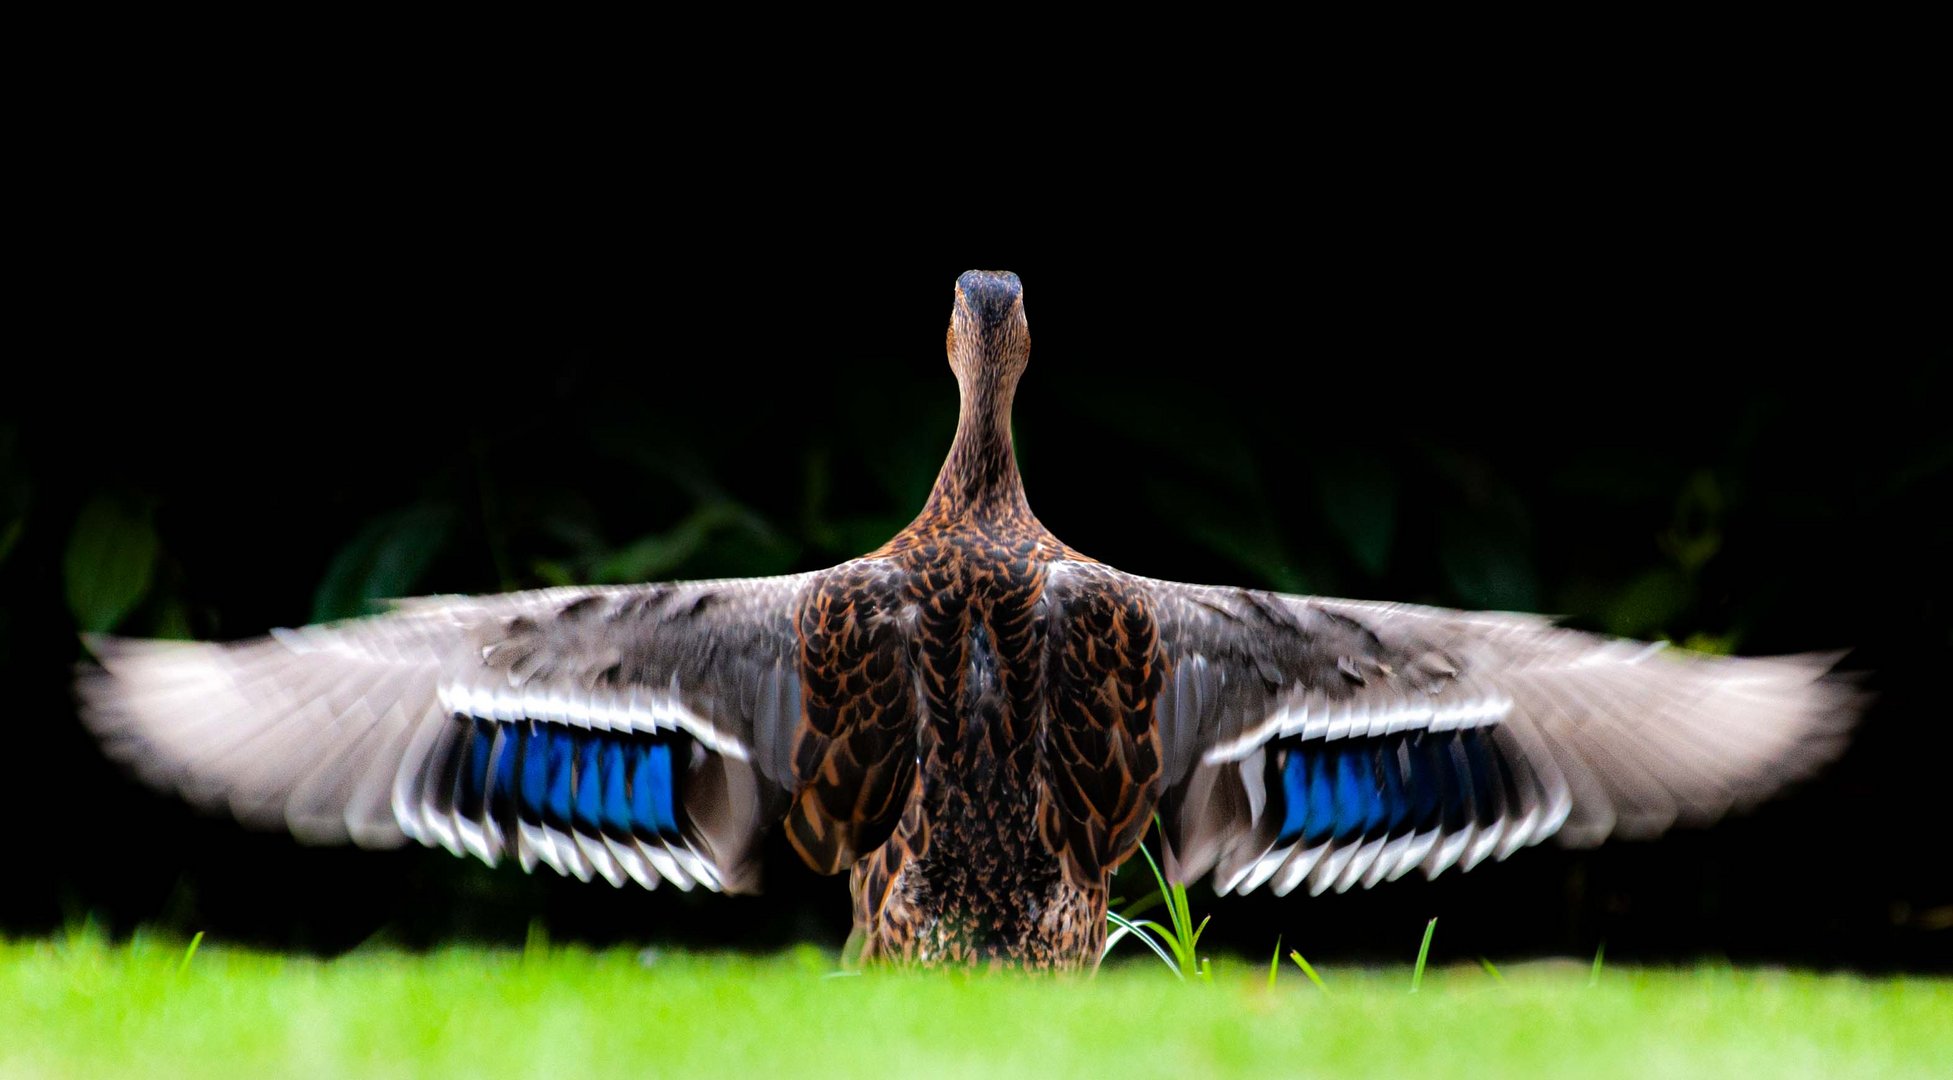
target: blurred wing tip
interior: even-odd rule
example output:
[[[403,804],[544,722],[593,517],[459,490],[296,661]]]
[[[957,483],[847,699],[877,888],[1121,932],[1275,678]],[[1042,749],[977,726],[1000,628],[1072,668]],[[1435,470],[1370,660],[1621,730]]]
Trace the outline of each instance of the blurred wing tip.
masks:
[[[1870,672],[1860,669],[1845,669],[1840,666],[1849,654],[1845,651],[1808,654],[1785,658],[1799,665],[1805,676],[1803,691],[1809,697],[1803,708],[1808,721],[1804,742],[1819,744],[1827,748],[1826,759],[1842,750],[1849,734],[1863,719],[1877,696],[1867,687]]]

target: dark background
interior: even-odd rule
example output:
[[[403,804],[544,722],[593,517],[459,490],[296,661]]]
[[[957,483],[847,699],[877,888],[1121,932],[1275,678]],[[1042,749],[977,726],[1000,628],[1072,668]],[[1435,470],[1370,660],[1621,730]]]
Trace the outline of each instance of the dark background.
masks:
[[[84,919],[331,953],[370,940],[519,942],[537,920],[557,939],[769,948],[798,939],[837,944],[848,928],[845,882],[811,876],[773,841],[764,897],[733,899],[534,878],[425,851],[312,850],[197,815],[134,786],[94,753],[68,697],[78,624],[223,639],[360,611],[367,596],[773,572],[826,566],[876,545],[918,509],[954,427],[955,389],[940,348],[955,274],[974,265],[1020,272],[1035,345],[1016,414],[1019,455],[1036,512],[1065,541],[1123,569],[1164,578],[1565,614],[1576,626],[1749,653],[1843,649],[1879,696],[1848,753],[1820,778],[1745,819],[1589,853],[1532,848],[1504,864],[1324,899],[1195,895],[1217,949],[1265,956],[1277,933],[1318,960],[1409,960],[1425,919],[1440,915],[1437,960],[1557,954],[1650,960],[1710,957],[1869,969],[1944,969],[1953,958],[1953,876],[1947,838],[1948,674],[1953,671],[1953,471],[1944,348],[1908,336],[1926,287],[1872,254],[1850,213],[1808,214],[1812,192],[1702,179],[1546,196],[1531,188],[1482,199],[1295,207],[1284,217],[1183,205],[1168,225],[1058,205],[1034,244],[1018,220],[989,226],[962,189],[911,222],[889,209],[874,231],[819,205],[663,204],[623,215],[505,210],[517,197],[347,182],[116,205],[108,227],[48,270],[72,302],[0,410],[0,656],[9,706],[0,818],[9,824],[0,934],[41,934]]]

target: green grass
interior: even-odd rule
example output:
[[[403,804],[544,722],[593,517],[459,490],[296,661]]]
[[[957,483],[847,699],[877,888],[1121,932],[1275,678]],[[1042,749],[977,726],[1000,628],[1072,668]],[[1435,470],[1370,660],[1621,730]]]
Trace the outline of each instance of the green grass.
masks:
[[[594,952],[535,943],[527,950],[451,949],[423,955],[372,949],[330,962],[237,950],[209,941],[191,955],[182,941],[111,944],[84,932],[63,941],[0,942],[0,1076],[361,1076],[867,1076],[1051,1075],[1141,1077],[1349,1075],[1700,1076],[1939,1076],[1953,1056],[1953,980],[1882,979],[1731,969],[1657,970],[1611,965],[1593,988],[1585,961],[1504,965],[1498,982],[1478,964],[1428,968],[1414,997],[1409,969],[1323,968],[1328,995],[1285,966],[1272,988],[1261,960],[1217,960],[1211,982],[1177,982],[1142,952],[1110,965],[1095,979],[1032,979],[1009,975],[875,973],[833,979],[834,958],[809,949],[766,957],[677,953],[644,965],[632,951]]]
[[[1139,849],[1157,885],[1157,891],[1126,910],[1108,914],[1109,930],[1102,958],[1109,956],[1124,936],[1131,935],[1144,944],[1184,981],[1189,976],[1204,979],[1210,974],[1198,951],[1198,941],[1212,916],[1203,917],[1197,925],[1193,921],[1187,887],[1182,883],[1169,883],[1149,849],[1142,843]],[[1170,926],[1137,917],[1160,902],[1167,906]],[[1160,828],[1160,818],[1155,814],[1153,821],[1156,828]]]
[[[1427,923],[1412,972],[1410,992],[1414,994],[1419,992],[1426,967],[1429,949],[1434,933],[1437,921],[1434,917]]]

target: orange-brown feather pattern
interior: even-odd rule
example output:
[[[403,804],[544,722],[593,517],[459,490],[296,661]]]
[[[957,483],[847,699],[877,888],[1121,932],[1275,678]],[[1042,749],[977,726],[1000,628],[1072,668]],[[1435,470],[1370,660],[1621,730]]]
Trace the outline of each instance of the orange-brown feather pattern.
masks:
[[[1162,762],[1152,712],[1163,678],[1158,631],[1147,598],[1117,575],[1092,567],[1072,568],[1063,586],[1054,592],[1052,607],[1062,622],[1054,635],[1050,671],[1050,714],[1041,734],[1040,830],[1047,847],[1062,854],[1074,881],[1096,882],[1130,855],[1144,834],[1156,802]]]
[[[916,727],[901,571],[896,567],[866,560],[830,577],[804,599],[797,620],[800,648],[803,720],[794,748],[794,775],[801,785],[786,816],[785,830],[791,843],[809,865],[825,873],[837,873],[885,843],[903,809],[914,775]]]
[[[1088,596],[1091,587],[1053,590],[1054,567],[1073,574],[1066,549],[1028,517],[1014,521],[922,522],[898,539],[888,561],[905,569],[914,616],[912,648],[918,698],[920,775],[891,841],[856,869],[853,882],[866,957],[917,963],[1006,963],[1040,967],[1074,966],[1096,957],[1104,936],[1106,870],[1133,850],[1152,802],[1159,757],[1152,743],[1146,686],[1157,688],[1157,642],[1143,598],[1120,596],[1108,605]],[[1089,798],[1113,814],[1099,823],[1057,813],[1048,791],[1072,781],[1090,784]],[[1061,594],[1085,605],[1076,614],[1062,611]],[[1111,754],[1083,752],[1086,746],[1112,747]]]

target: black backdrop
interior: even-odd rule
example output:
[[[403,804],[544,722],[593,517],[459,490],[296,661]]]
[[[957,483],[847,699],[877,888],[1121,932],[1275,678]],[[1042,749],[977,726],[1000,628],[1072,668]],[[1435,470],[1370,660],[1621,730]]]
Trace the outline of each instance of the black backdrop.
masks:
[[[846,884],[808,875],[774,842],[763,897],[732,899],[533,879],[426,851],[313,850],[207,819],[139,789],[98,757],[74,720],[67,675],[78,654],[62,565],[87,506],[154,523],[155,572],[121,631],[238,638],[348,608],[365,588],[482,592],[568,579],[713,576],[818,567],[870,547],[917,508],[954,425],[954,387],[940,350],[954,276],[972,265],[1020,272],[1035,344],[1015,424],[1033,507],[1069,543],[1124,569],[1156,576],[1380,598],[1559,611],[1581,626],[1759,652],[1846,648],[1881,696],[1842,762],[1783,800],[1713,829],[1579,853],[1533,848],[1505,864],[1335,898],[1196,898],[1217,948],[1265,955],[1278,932],[1317,959],[1409,959],[1425,918],[1441,915],[1437,958],[1566,954],[1666,960],[1704,955],[1868,968],[1945,966],[1953,952],[1953,885],[1946,836],[1947,673],[1953,660],[1953,461],[1943,364],[1899,328],[1924,292],[1831,231],[1781,228],[1782,203],[1718,198],[1496,205],[1388,219],[1326,211],[1327,227],[1191,215],[1168,242],[1139,222],[1083,237],[1059,214],[1035,244],[951,212],[864,233],[851,220],[805,229],[666,206],[619,224],[571,212],[507,227],[494,200],[343,196],[143,206],[58,263],[60,327],[0,409],[0,463],[19,538],[0,564],[0,645],[10,709],[0,806],[10,830],[0,932],[33,935],[92,916],[120,932],[150,924],[231,941],[335,951],[366,941],[519,940],[538,919],[555,938],[757,947],[839,940],[847,928]]]

